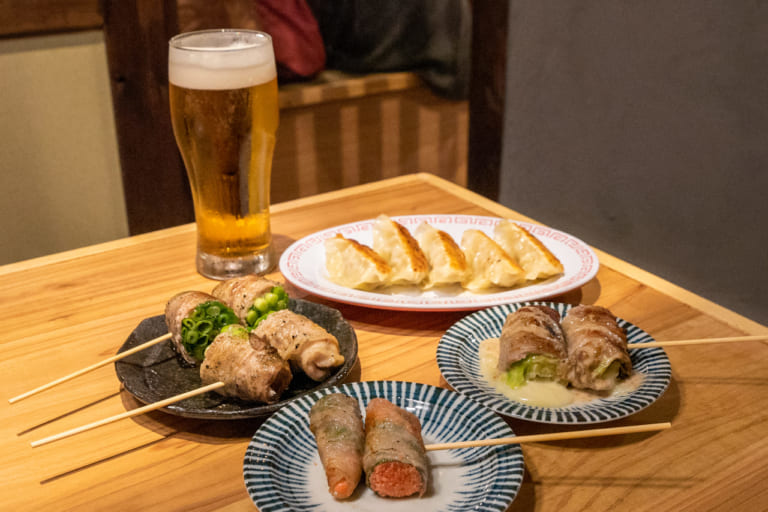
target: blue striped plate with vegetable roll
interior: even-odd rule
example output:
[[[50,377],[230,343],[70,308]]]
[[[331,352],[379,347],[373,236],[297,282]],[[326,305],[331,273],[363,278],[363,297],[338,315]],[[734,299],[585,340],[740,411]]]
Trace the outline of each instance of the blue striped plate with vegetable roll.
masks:
[[[591,400],[558,407],[548,407],[534,406],[507,398],[491,385],[482,374],[480,366],[480,343],[486,339],[499,337],[507,315],[527,305],[547,305],[564,317],[572,305],[552,302],[521,302],[492,307],[471,314],[456,323],[446,331],[439,342],[436,355],[438,367],[447,383],[458,392],[502,415],[534,422],[553,424],[591,424],[617,420],[634,414],[648,407],[663,395],[671,380],[671,369],[669,360],[663,348],[638,349],[629,351],[634,373],[639,372],[642,379],[638,387],[626,393],[614,396],[596,397]],[[618,325],[625,330],[629,344],[654,342],[653,338],[643,330],[621,318],[617,318]]]

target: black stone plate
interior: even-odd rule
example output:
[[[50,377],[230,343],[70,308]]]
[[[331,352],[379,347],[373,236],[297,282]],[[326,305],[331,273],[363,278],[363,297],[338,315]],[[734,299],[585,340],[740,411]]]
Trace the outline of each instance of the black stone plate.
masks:
[[[222,396],[214,392],[210,392],[183,400],[160,409],[165,412],[179,416],[206,419],[238,419],[268,416],[299,396],[326,387],[340,384],[350,371],[356,360],[358,348],[356,334],[351,326],[336,309],[300,299],[290,299],[289,309],[309,318],[338,338],[341,353],[346,361],[326,381],[316,382],[301,374],[294,372],[293,380],[279,402],[267,405]],[[125,389],[140,401],[149,404],[201,387],[202,383],[199,374],[199,367],[185,367],[180,364],[172,347],[172,342],[168,340],[115,362],[115,370]],[[131,334],[118,352],[122,352],[168,333],[163,314],[143,320]]]

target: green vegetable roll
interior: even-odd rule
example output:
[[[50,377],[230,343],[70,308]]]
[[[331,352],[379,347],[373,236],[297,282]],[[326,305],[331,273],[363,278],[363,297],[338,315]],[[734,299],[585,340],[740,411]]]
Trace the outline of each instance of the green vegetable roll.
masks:
[[[574,387],[598,390],[611,390],[618,380],[631,375],[632,365],[627,348],[627,336],[612,313],[603,307],[591,305],[580,305],[569,310],[562,322],[568,346],[567,378]]]
[[[244,325],[253,328],[271,313],[288,307],[289,298],[282,285],[274,281],[254,275],[247,275],[222,282],[213,289],[212,294],[219,300],[230,306]]]
[[[165,312],[165,320],[169,331],[172,335],[171,339],[175,350],[185,363],[192,365],[201,362],[204,358],[205,351],[222,329],[227,325],[240,323],[238,318],[228,306],[219,301],[213,296],[203,292],[193,291],[184,291],[171,298],[166,305]]]
[[[545,305],[534,305],[521,308],[507,316],[499,340],[499,360],[497,368],[502,375],[505,383],[512,388],[517,388],[529,380],[555,380],[559,378],[561,365],[567,357],[566,341],[559,323],[559,313]]]

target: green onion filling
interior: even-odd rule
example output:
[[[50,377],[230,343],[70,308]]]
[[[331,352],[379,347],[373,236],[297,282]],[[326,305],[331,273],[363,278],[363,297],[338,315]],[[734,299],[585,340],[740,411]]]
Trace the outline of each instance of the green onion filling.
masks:
[[[342,442],[348,439],[353,438],[354,432],[349,428],[345,426],[335,422],[326,427],[325,433],[329,442]]]
[[[513,389],[520,387],[527,381],[532,380],[552,380],[557,377],[558,363],[557,359],[546,355],[538,354],[529,354],[523,359],[512,364],[505,373],[503,379],[505,384]]]
[[[203,361],[205,351],[225,326],[238,323],[239,319],[230,308],[218,301],[207,301],[197,306],[189,317],[183,319],[181,333],[183,346],[189,355],[198,361]]]
[[[281,286],[274,286],[270,291],[254,300],[253,304],[246,314],[245,322],[248,327],[252,329],[256,327],[259,323],[271,313],[277,311],[288,308],[289,298],[285,289]]]
[[[221,329],[220,334],[230,334],[236,337],[243,337],[248,338],[248,330],[243,326],[239,324],[230,324],[225,326]]]

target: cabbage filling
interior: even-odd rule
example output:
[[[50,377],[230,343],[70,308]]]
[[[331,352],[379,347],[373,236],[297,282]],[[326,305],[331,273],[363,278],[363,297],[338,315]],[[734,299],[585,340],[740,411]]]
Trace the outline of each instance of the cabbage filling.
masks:
[[[619,376],[621,369],[621,362],[617,360],[606,359],[599,364],[592,372],[593,378],[597,379],[612,380],[616,380]]]
[[[558,374],[558,360],[550,356],[539,354],[529,354],[523,359],[512,364],[503,376],[504,383],[511,388],[515,389],[521,386],[530,380],[554,380]]]

